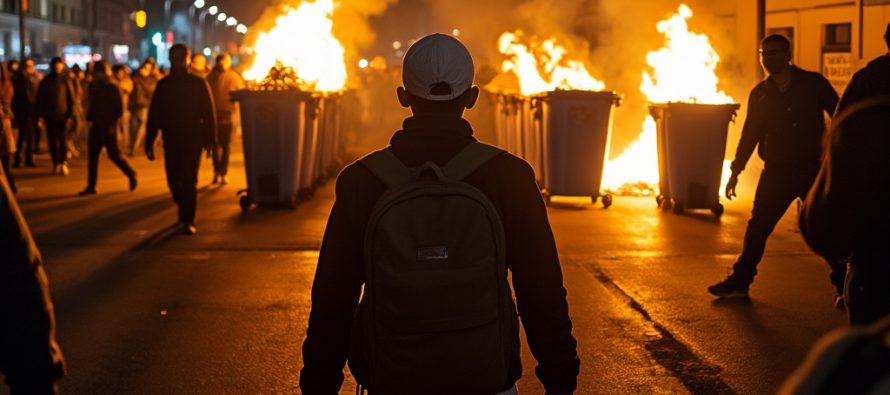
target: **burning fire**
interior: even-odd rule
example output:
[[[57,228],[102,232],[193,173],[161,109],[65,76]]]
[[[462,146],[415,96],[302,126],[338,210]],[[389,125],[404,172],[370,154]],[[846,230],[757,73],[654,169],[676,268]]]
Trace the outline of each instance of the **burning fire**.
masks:
[[[244,73],[245,79],[257,82],[262,81],[276,64],[293,68],[299,82],[299,89],[326,92],[340,91],[344,88],[347,77],[344,55],[344,46],[332,35],[333,22],[331,17],[336,7],[334,0],[316,0],[312,2],[301,2],[297,8],[286,7],[286,12],[276,18],[275,26],[268,31],[259,34],[253,46],[255,56],[252,67]]]
[[[501,71],[506,72],[513,72],[519,79],[521,95],[528,96],[555,90],[573,90],[600,91],[605,88],[605,84],[591,76],[583,62],[566,58],[567,49],[557,43],[555,38],[551,38],[540,43],[532,42],[530,46],[521,42],[522,31],[503,33],[499,39],[499,51],[508,57],[502,64]]]
[[[682,102],[710,104],[732,104],[734,100],[717,87],[719,80],[714,71],[720,58],[711,45],[706,35],[694,33],[688,30],[687,20],[693,16],[692,10],[684,4],[680,6],[676,14],[657,23],[657,30],[665,36],[665,42],[662,48],[648,53],[646,59],[652,71],[644,71],[641,89],[651,103]],[[659,179],[656,142],[656,124],[652,116],[647,116],[640,136],[617,158],[606,163],[602,185],[605,190],[626,191],[630,188],[632,193],[652,194],[656,192]],[[724,185],[729,174],[724,170]],[[728,168],[728,161],[724,161],[724,169]]]

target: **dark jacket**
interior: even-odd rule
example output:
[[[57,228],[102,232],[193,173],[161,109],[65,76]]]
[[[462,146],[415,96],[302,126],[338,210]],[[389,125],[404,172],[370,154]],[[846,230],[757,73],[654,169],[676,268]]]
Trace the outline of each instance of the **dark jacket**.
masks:
[[[68,76],[64,74],[51,73],[41,81],[37,92],[36,103],[38,116],[43,118],[60,120],[69,118],[73,115],[75,95],[74,89]]]
[[[107,79],[95,79],[90,83],[89,93],[91,101],[87,118],[93,125],[96,130],[114,128],[123,114],[123,104],[120,91],[118,87]]]
[[[153,75],[146,76],[142,76],[138,71],[133,73],[132,82],[133,80],[133,89],[130,94],[129,103],[129,110],[133,111],[147,108],[151,102],[152,96],[156,88],[158,82]]]
[[[217,132],[216,116],[213,101],[208,84],[205,80],[190,74],[185,69],[173,68],[170,74],[158,83],[149,108],[146,133],[146,148],[152,147],[159,131],[163,129],[163,136],[165,149],[175,149],[198,150],[202,148],[208,149],[216,146]]]
[[[800,223],[803,236],[817,254],[835,260],[853,256],[852,264],[861,263],[865,260],[879,260],[884,265],[890,265],[890,207],[890,105],[890,55],[885,55],[873,61],[854,75],[845,91],[832,122],[833,129],[827,141],[827,154],[821,171],[801,210]]]
[[[14,389],[13,393],[42,393],[65,374],[62,355],[54,337],[55,328],[53,308],[49,292],[47,279],[42,267],[40,254],[0,167],[0,250],[2,254],[0,261],[0,371],[6,378],[6,383]]]
[[[547,390],[553,392],[569,392],[575,389],[580,362],[577,355],[557,251],[547,216],[546,208],[536,184],[533,170],[526,162],[510,154],[503,154],[493,159],[464,180],[486,194],[497,210],[505,230],[508,268],[511,272],[518,310],[532,352],[538,362],[536,374]],[[350,329],[364,281],[362,250],[365,230],[374,204],[387,188],[362,164],[354,163],[342,171],[336,183],[336,201],[330,215],[322,245],[311,295],[312,305],[306,339],[303,345],[303,367],[300,377],[301,390],[307,394],[336,393],[343,381],[342,369],[347,358]],[[428,115],[409,118],[404,121],[403,130],[396,132],[391,140],[392,151],[406,166],[415,167],[429,160],[442,166],[475,138],[468,122],[458,117]],[[514,332],[515,340],[509,379],[504,388],[512,386],[522,373],[519,355],[519,334]]]
[[[16,114],[30,114],[30,116],[36,116],[35,109],[37,90],[40,82],[38,75],[28,75],[20,70],[13,75],[13,95],[11,107]]]
[[[792,65],[791,76],[791,85],[788,91],[783,93],[772,79],[766,79],[753,88],[748,99],[747,115],[734,160],[731,166],[732,171],[737,174],[743,171],[756,146],[759,156],[764,160],[766,169],[774,167],[785,170],[798,170],[804,173],[816,173],[822,156],[822,142],[825,129],[825,117],[833,113],[838,101],[838,97],[832,86],[820,73],[806,71]]]

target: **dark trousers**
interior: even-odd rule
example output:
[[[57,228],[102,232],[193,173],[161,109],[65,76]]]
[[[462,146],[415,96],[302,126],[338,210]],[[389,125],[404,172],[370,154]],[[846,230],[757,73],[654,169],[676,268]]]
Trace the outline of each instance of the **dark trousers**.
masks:
[[[22,154],[24,155],[25,163],[29,164],[33,163],[33,156],[36,146],[35,134],[36,132],[36,121],[25,112],[18,112],[13,115],[15,115],[19,132],[17,143],[17,150],[15,154],[15,164],[21,163]]]
[[[850,322],[854,325],[872,324],[890,314],[890,249],[885,245],[886,231],[883,238],[877,237],[870,242],[860,241],[865,246],[858,251],[854,251],[850,261],[850,270],[846,280],[845,299]]]
[[[47,131],[48,145],[53,164],[56,165],[61,165],[67,161],[67,151],[68,149],[66,137],[66,119],[54,119],[50,118],[45,120],[46,127]]]
[[[226,176],[227,172],[230,154],[230,149],[232,129],[233,129],[232,124],[226,124],[220,123],[218,126],[218,142],[219,146],[213,151],[213,161],[215,173]]]
[[[170,189],[173,199],[178,206],[179,217],[179,221],[194,225],[197,201],[197,184],[198,172],[201,156],[201,148],[185,149],[171,149],[165,146],[165,164],[168,186]]]
[[[98,126],[94,124],[90,129],[88,142],[89,146],[88,161],[88,187],[95,189],[98,171],[98,161],[103,147],[106,151],[109,158],[126,176],[131,178],[135,176],[135,172],[128,163],[122,156],[117,142],[116,127]]]
[[[742,252],[733,268],[733,273],[752,283],[757,272],[756,268],[763,256],[767,240],[777,224],[792,203],[798,198],[804,199],[815,179],[817,171],[803,171],[784,169],[766,169],[762,173],[756,190],[752,213],[745,232]],[[844,290],[844,279],[846,275],[846,261],[841,262],[828,262],[831,269],[830,278],[831,282],[839,293]]]
[[[2,154],[0,157],[0,161],[2,164],[3,171],[7,179],[9,186],[14,193],[16,189],[14,178],[10,168],[11,155],[6,154]]]

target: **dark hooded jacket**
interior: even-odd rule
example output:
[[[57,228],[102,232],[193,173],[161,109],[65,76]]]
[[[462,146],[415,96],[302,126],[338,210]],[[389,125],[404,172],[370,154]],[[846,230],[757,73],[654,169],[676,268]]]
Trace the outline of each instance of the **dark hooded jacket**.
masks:
[[[191,74],[185,68],[172,68],[170,74],[158,82],[149,109],[146,133],[146,147],[152,147],[160,131],[162,130],[165,149],[178,149],[193,150],[208,149],[216,146],[217,130],[215,108],[209,86],[205,80]]]

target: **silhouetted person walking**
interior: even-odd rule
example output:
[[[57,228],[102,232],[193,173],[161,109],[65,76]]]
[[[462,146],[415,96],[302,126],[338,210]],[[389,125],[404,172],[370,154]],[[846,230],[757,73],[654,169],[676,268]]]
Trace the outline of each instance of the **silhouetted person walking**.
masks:
[[[24,157],[24,164],[28,167],[35,167],[33,156],[36,150],[37,119],[36,98],[38,88],[40,81],[36,71],[33,59],[28,58],[23,61],[19,69],[13,75],[13,82],[14,92],[11,106],[19,132],[17,144],[17,151],[15,155],[14,167],[19,167],[22,163],[22,157]]]
[[[188,73],[189,51],[183,44],[177,44],[171,47],[169,55],[171,66],[170,74],[158,83],[149,108],[145,149],[148,158],[154,161],[154,142],[160,130],[163,135],[165,165],[169,187],[179,210],[179,222],[185,234],[196,234],[195,220],[197,199],[197,180],[202,150],[206,151],[208,158],[216,145],[216,117],[211,92],[205,80]]]
[[[132,78],[133,88],[128,103],[128,108],[130,112],[130,156],[135,156],[142,146],[145,137],[148,109],[158,81],[156,74],[154,59],[149,58],[134,72]]]
[[[62,354],[55,340],[55,327],[53,307],[48,287],[48,283],[39,252],[5,178],[0,169],[0,250],[2,254],[0,261],[0,372],[4,375],[12,395],[23,394],[56,394],[55,382],[65,374]]]
[[[800,219],[802,234],[815,252],[829,260],[849,259],[850,263],[845,297],[851,324],[867,324],[875,322],[890,314],[890,209],[890,110],[890,53],[873,60],[855,74],[846,89],[833,119],[828,150],[820,174],[806,200]],[[890,23],[884,37],[890,50]]]
[[[825,115],[833,113],[838,101],[838,96],[829,82],[820,74],[803,70],[791,64],[791,47],[788,39],[780,35],[771,35],[763,39],[760,48],[760,61],[769,76],[752,90],[749,97],[747,116],[732,166],[732,174],[726,188],[726,197],[731,200],[735,195],[738,178],[756,147],[765,164],[756,190],[751,218],[748,222],[741,253],[730,275],[724,280],[708,288],[709,292],[720,297],[747,297],[749,288],[757,272],[756,268],[763,256],[767,240],[778,222],[795,199],[803,199],[812,185],[818,171],[822,153],[822,141],[825,130]],[[831,263],[831,280],[836,289],[835,305],[842,308],[843,280],[845,273],[845,263]]]
[[[65,72],[65,66],[61,59],[57,57],[50,62],[50,73],[40,83],[37,93],[37,111],[38,117],[43,119],[47,132],[48,144],[54,168],[53,174],[67,175],[69,171],[67,165],[67,147],[66,134],[70,123],[74,122],[75,93],[71,81]]]
[[[231,100],[230,92],[244,88],[244,82],[240,75],[231,69],[231,57],[224,53],[217,56],[215,65],[207,80],[211,88],[216,108],[218,131],[218,148],[214,150],[213,156],[214,174],[213,184],[218,182],[224,185],[228,183],[227,174],[230,152],[231,137],[236,114],[237,104]]]
[[[474,107],[480,88],[473,86],[474,68],[471,55],[458,40],[438,33],[423,38],[412,45],[403,59],[402,78],[404,86],[396,90],[400,104],[411,108],[413,116],[404,120],[403,129],[392,135],[391,145],[347,167],[337,178],[336,197],[325,232],[312,289],[312,305],[303,353],[300,387],[304,394],[337,394],[342,382],[345,362],[359,384],[374,394],[516,394],[515,384],[521,373],[518,309],[531,351],[538,362],[536,373],[548,393],[570,393],[575,390],[579,366],[560,265],[545,206],[529,164],[505,151],[476,142],[471,125],[462,116],[465,109]],[[515,306],[506,272],[511,271]]]
[[[89,137],[88,183],[86,188],[78,194],[81,196],[97,194],[96,186],[99,156],[104,147],[110,160],[128,177],[130,191],[134,190],[137,185],[136,175],[134,171],[120,153],[117,137],[118,126],[121,121],[124,110],[121,90],[115,84],[110,81],[111,75],[108,65],[103,61],[94,63],[93,79],[89,87],[90,104],[87,118],[90,123]]]

